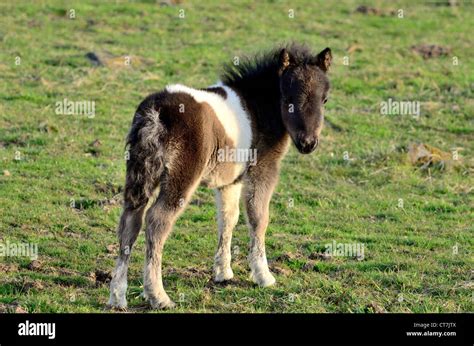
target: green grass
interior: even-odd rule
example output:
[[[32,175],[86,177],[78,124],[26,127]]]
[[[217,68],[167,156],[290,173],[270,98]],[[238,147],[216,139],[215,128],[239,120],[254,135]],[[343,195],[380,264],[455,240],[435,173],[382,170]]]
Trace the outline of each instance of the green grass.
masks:
[[[467,3],[452,7],[409,1],[392,2],[364,1],[385,11],[404,9],[404,18],[353,13],[362,2],[346,1],[319,2],[310,0],[286,3],[282,1],[184,1],[179,5],[163,6],[154,1],[116,2],[75,1],[74,5],[54,1],[3,3],[0,7],[0,243],[38,243],[40,267],[29,269],[30,260],[23,257],[0,257],[0,306],[18,305],[30,312],[104,312],[109,290],[106,284],[97,285],[90,276],[96,269],[111,271],[116,253],[108,253],[107,246],[116,243],[115,232],[121,205],[107,202],[120,193],[124,178],[124,140],[136,106],[148,94],[176,82],[200,88],[216,82],[222,63],[292,40],[305,42],[318,51],[329,45],[333,50],[332,91],[327,107],[327,118],[341,129],[326,126],[317,153],[302,157],[292,147],[283,164],[280,181],[271,203],[271,221],[267,234],[267,254],[278,285],[265,289],[255,287],[248,279],[247,253],[248,235],[243,216],[234,232],[233,283],[217,286],[210,281],[213,256],[217,243],[213,191],[200,188],[167,242],[164,257],[164,287],[182,312],[473,312],[473,219],[474,125],[473,120],[474,46],[472,6]],[[406,153],[409,143],[424,142],[448,152],[459,149],[460,162],[445,170],[422,171],[409,163]],[[141,232],[132,257],[128,298],[131,311],[146,312],[140,295],[145,240]],[[421,115],[418,120],[406,115],[381,116],[378,105],[387,99],[421,101]],[[365,244],[364,260],[347,257],[315,258],[332,242]],[[55,103],[65,98],[75,101],[96,101],[96,117],[55,114]],[[88,52],[132,57],[131,66],[95,67],[83,56]],[[451,55],[425,60],[411,50],[411,46],[424,43],[450,47]],[[350,54],[346,50],[355,43],[361,48]],[[66,17],[72,7],[76,12],[76,19]],[[343,56],[350,56],[350,65],[343,65]],[[295,19],[288,18],[289,8],[295,10]],[[185,9],[185,19],[179,19],[179,9]],[[96,149],[90,144],[97,139],[102,143]],[[452,56],[459,58],[459,65],[453,65]],[[21,65],[15,65],[16,56],[21,57]],[[345,151],[351,160],[343,160]]]

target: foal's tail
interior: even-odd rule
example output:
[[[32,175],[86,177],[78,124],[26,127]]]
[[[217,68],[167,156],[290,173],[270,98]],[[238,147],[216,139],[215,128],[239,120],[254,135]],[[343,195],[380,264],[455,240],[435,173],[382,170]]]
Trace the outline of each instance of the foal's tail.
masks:
[[[145,206],[151,196],[158,185],[164,167],[163,160],[164,148],[162,139],[165,133],[165,129],[159,118],[159,110],[152,108],[145,110],[140,107],[136,113],[127,139],[128,153],[126,180],[124,195],[125,205],[134,208]]]

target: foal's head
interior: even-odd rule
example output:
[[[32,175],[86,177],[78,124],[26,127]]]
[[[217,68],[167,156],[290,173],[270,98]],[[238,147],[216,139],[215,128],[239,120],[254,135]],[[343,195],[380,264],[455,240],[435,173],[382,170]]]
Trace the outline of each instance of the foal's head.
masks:
[[[279,58],[280,68],[279,72],[280,78],[281,107],[282,119],[284,124],[299,152],[306,154],[310,153],[317,147],[324,120],[324,105],[328,99],[328,94],[330,86],[329,81],[326,75],[332,60],[331,50],[327,47],[317,55],[308,59],[300,60],[293,56],[289,50],[282,49]]]

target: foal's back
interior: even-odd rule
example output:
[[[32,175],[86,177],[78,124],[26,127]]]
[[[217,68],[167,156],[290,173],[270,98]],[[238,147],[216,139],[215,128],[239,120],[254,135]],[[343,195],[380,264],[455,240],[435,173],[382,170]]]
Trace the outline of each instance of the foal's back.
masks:
[[[159,150],[160,162],[150,162],[149,166],[155,166],[156,172],[160,168],[180,167],[184,169],[194,171],[197,179],[206,186],[214,188],[230,184],[240,177],[245,169],[246,163],[229,160],[220,160],[218,155],[220,151],[228,152],[229,150],[242,149],[248,150],[252,144],[252,136],[251,123],[239,97],[233,90],[226,86],[220,85],[213,86],[206,89],[196,89],[177,84],[168,86],[163,91],[149,96],[138,107],[130,134],[130,138],[145,134],[129,144],[144,148],[150,147]],[[150,155],[144,155],[144,160],[150,160]]]

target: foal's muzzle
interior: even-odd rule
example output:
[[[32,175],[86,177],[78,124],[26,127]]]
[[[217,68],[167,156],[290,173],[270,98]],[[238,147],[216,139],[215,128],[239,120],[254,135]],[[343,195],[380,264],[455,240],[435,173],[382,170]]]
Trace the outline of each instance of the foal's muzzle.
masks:
[[[297,148],[300,153],[304,154],[308,154],[314,151],[318,145],[318,138],[310,136],[304,136],[306,137],[302,137],[295,143]]]

